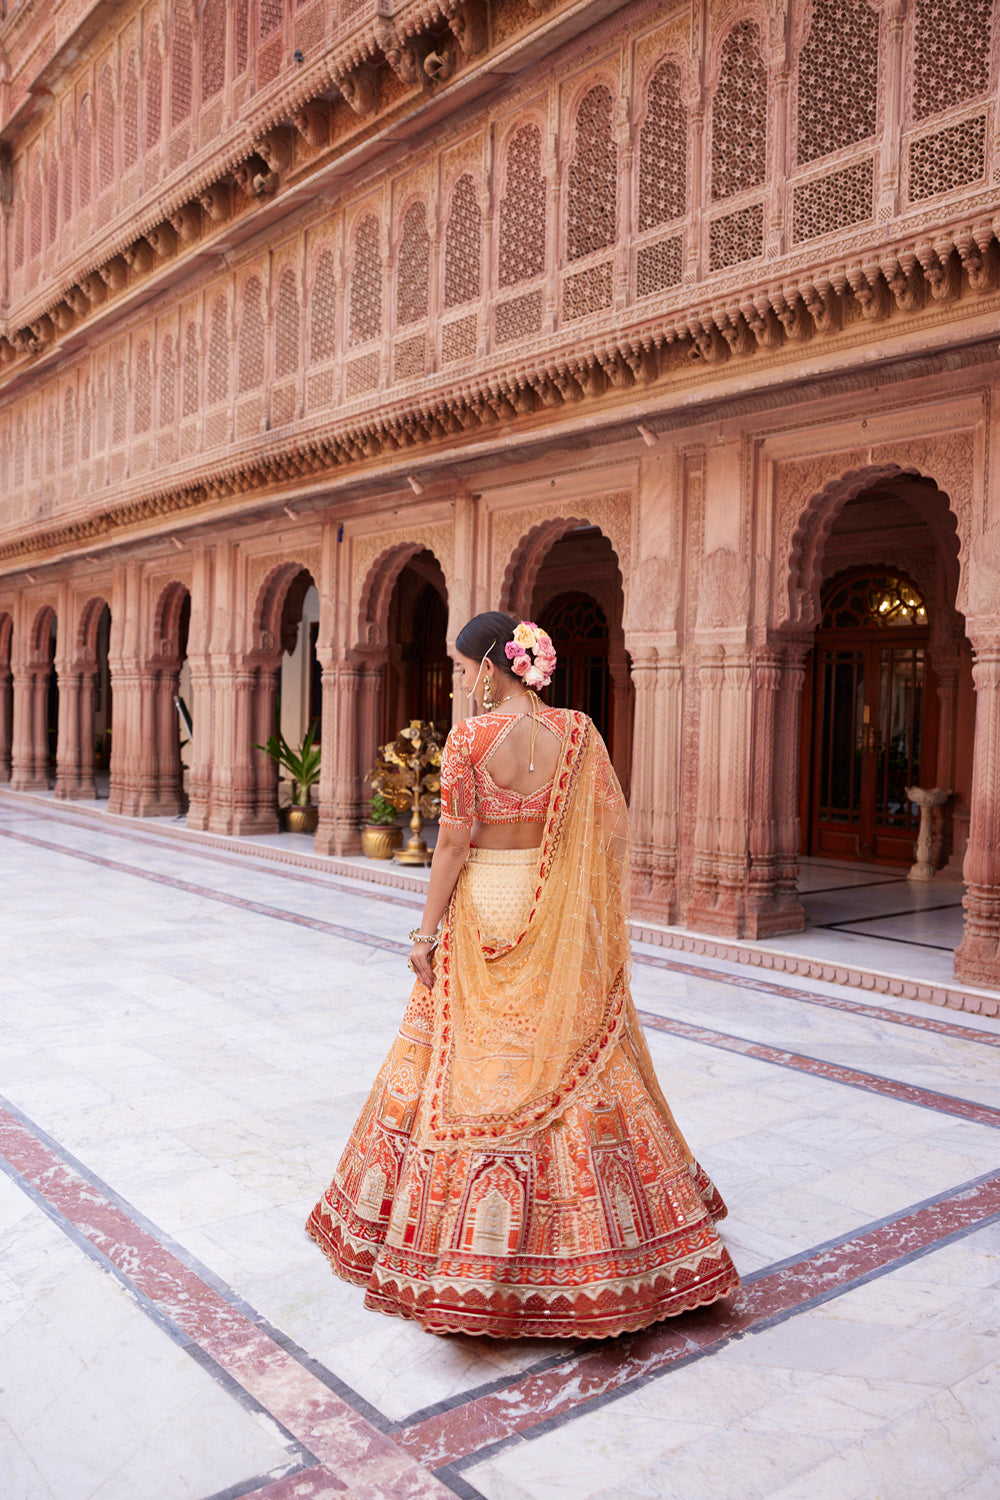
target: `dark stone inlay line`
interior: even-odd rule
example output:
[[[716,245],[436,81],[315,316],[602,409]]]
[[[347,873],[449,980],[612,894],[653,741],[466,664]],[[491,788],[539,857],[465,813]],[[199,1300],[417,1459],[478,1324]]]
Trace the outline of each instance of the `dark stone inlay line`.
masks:
[[[748,1279],[734,1301],[685,1315],[679,1328],[665,1324],[613,1341],[610,1347],[586,1348],[551,1371],[531,1371],[492,1394],[401,1430],[397,1439],[412,1455],[441,1473],[472,1467],[510,1445],[554,1429],[677,1368],[718,1351],[733,1339],[762,1331],[880,1277],[975,1231],[1000,1221],[1000,1175],[991,1173],[888,1219],[869,1230],[852,1233],[818,1251]]]
[[[1000,1108],[941,1093],[817,1058],[713,1030],[688,1022],[639,1010],[638,1015],[644,1026],[716,1048],[894,1099],[901,1102],[952,1115],[1000,1129]]]

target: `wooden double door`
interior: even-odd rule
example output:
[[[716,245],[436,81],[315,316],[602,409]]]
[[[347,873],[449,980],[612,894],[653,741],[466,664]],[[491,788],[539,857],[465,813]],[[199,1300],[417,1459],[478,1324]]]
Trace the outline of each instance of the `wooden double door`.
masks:
[[[933,784],[934,727],[927,722],[927,708],[935,696],[928,693],[928,629],[899,627],[885,630],[825,630],[818,633],[814,660],[809,853],[866,862],[911,863],[919,818],[906,795],[907,787]]]

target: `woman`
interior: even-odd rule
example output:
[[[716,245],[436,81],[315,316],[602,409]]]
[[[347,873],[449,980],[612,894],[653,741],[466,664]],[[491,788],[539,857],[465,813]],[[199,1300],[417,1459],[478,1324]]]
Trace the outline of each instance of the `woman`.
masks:
[[[366,1288],[366,1306],[418,1321],[431,1332],[519,1336],[600,1337],[622,1333],[726,1296],[740,1283],[714,1227],[726,1208],[681,1137],[658,1085],[629,992],[628,835],[624,800],[600,736],[584,713],[544,707],[532,690],[548,684],[556,659],[551,640],[535,626],[492,611],[470,620],[455,642],[468,694],[485,712],[452,728],[442,758],[440,828],[422,922],[410,935],[416,981],[404,1021],[343,1154],[335,1179],[306,1225],[340,1275]]]

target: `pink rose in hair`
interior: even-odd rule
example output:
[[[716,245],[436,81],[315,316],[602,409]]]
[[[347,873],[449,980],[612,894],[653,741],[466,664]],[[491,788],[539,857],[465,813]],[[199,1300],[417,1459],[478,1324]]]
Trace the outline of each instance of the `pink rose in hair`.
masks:
[[[534,665],[530,665],[524,675],[524,681],[526,686],[533,689],[537,689],[546,685],[547,680],[544,674]]]
[[[512,671],[517,675],[528,682],[528,674],[536,670],[532,664],[526,652],[512,661]]]

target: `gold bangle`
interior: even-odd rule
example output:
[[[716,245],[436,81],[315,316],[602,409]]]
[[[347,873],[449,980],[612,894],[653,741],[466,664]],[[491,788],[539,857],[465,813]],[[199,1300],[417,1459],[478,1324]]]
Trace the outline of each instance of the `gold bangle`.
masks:
[[[437,944],[438,940],[438,936],[437,932],[430,934],[423,934],[417,929],[413,929],[408,932],[408,937],[412,943],[420,943]]]

